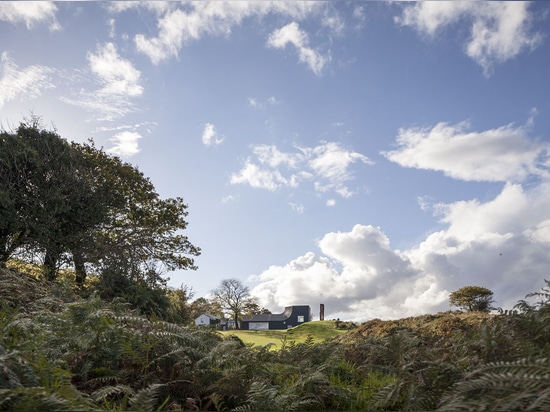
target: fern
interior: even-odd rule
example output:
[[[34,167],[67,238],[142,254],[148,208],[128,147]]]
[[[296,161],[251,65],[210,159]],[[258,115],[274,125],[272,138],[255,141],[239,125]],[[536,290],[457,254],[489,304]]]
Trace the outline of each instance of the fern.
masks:
[[[550,410],[550,363],[550,359],[522,359],[517,361],[507,362],[497,362],[488,364],[480,368],[471,374],[463,381],[456,384],[444,399],[443,405],[439,410]]]

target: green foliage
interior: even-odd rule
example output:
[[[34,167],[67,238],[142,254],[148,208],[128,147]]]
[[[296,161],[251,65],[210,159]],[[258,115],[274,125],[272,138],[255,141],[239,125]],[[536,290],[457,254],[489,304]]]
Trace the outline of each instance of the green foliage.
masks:
[[[491,410],[495,411],[508,410],[518,411],[529,410],[545,411],[550,409],[550,400],[548,384],[550,377],[550,359],[546,358],[539,359],[521,359],[516,361],[489,363],[467,375],[466,379],[456,385],[449,396],[444,400],[444,404],[440,410]]]
[[[200,328],[186,327],[144,316],[119,297],[107,302],[96,294],[83,298],[54,284],[0,268],[0,285],[3,289],[0,308],[0,410],[373,410],[547,410],[550,406],[548,391],[550,364],[548,287],[531,296],[539,299],[534,303],[520,301],[514,311],[493,315],[481,312],[450,312],[390,321],[369,321],[348,332],[337,330],[332,322],[312,322],[284,332],[287,338],[278,350],[270,350],[270,346],[250,345],[233,335],[226,335]],[[320,342],[315,335],[314,323],[340,333]],[[298,340],[300,327],[308,334]]]
[[[488,312],[492,309],[491,305],[493,302],[493,292],[486,288],[478,286],[467,286],[453,292],[449,296],[449,302],[451,306],[455,306],[468,311],[473,311]]]
[[[42,128],[39,118],[34,117],[13,132],[0,131],[0,257],[0,265],[5,266],[8,259],[16,254],[29,258],[39,258],[43,264],[43,275],[48,281],[56,280],[60,267],[74,267],[74,282],[82,289],[89,269],[100,274],[104,271],[116,271],[137,282],[158,282],[161,273],[177,269],[196,269],[192,256],[200,255],[200,249],[192,245],[182,231],[186,229],[187,206],[181,198],[160,199],[152,183],[137,168],[96,148],[92,142],[85,144],[68,143],[55,132]]]

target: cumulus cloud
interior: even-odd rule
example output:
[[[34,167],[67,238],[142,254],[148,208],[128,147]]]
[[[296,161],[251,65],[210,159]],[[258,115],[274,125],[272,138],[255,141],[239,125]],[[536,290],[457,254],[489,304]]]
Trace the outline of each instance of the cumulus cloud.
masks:
[[[418,286],[423,278],[411,265],[407,258],[390,249],[388,238],[377,228],[366,225],[357,225],[349,232],[328,233],[319,241],[318,245],[323,255],[319,255],[309,252],[283,266],[272,266],[258,276],[250,279],[258,283],[251,292],[260,299],[264,305],[273,310],[292,304],[307,303],[316,307],[321,303],[326,304],[327,316],[358,320],[376,317],[391,317],[403,313],[420,312],[442,303],[446,297],[440,296],[428,303],[423,302],[415,306],[405,299],[415,287],[425,294],[427,290]]]
[[[216,130],[214,125],[210,123],[206,123],[202,135],[202,141],[204,145],[209,146],[216,146],[220,144],[224,141],[224,136],[220,135]]]
[[[434,214],[443,229],[426,234],[423,240],[403,251],[392,249],[389,238],[378,228],[368,225],[356,225],[348,232],[326,233],[318,243],[319,253],[310,252],[282,266],[273,266],[249,280],[257,283],[252,292],[272,311],[293,303],[325,304],[327,316],[360,321],[375,318],[399,318],[449,309],[448,293],[467,285],[485,286],[493,291],[497,306],[509,309],[527,294],[540,288],[550,263],[550,256],[547,252],[550,242],[550,177],[546,172],[548,165],[548,147],[544,142],[528,140],[528,127],[505,126],[482,132],[467,132],[468,124],[451,125],[440,123],[434,127],[423,129],[403,129],[398,134],[399,149],[384,155],[402,166],[444,171],[446,175],[459,179],[475,181],[505,181],[502,190],[492,199],[483,202],[477,199],[462,200],[450,203],[438,203],[431,197],[418,197],[419,207]]]
[[[319,253],[310,252],[282,266],[273,266],[249,280],[257,284],[252,290],[270,310],[277,310],[290,304],[310,304],[314,309],[321,303],[325,304],[327,317],[363,321],[374,318],[390,319],[448,310],[448,293],[467,285],[486,286],[494,292],[497,306],[509,309],[527,294],[541,288],[550,260],[547,250],[550,245],[550,183],[546,182],[526,190],[519,184],[506,184],[500,194],[485,203],[475,200],[434,205],[434,211],[446,228],[429,234],[422,242],[404,251],[393,250],[388,239],[380,229],[367,225],[356,225],[348,232],[336,232],[325,234],[318,243]]]
[[[327,63],[331,60],[330,56],[324,56],[320,53],[309,46],[309,41],[307,33],[300,29],[298,22],[293,22],[272,32],[267,42],[268,47],[284,49],[288,43],[295,47],[298,53],[299,61],[306,64],[315,74],[319,75]]]
[[[32,29],[37,24],[45,23],[49,25],[50,30],[59,30],[60,26],[56,18],[57,8],[53,2],[49,1],[2,1],[0,4],[0,20],[7,21],[16,24],[21,22],[25,23],[28,29]]]
[[[400,129],[397,136],[397,149],[381,153],[390,160],[402,166],[441,171],[446,175],[458,179],[470,181],[521,181],[531,175],[547,175],[548,157],[550,147],[549,143],[530,140],[528,136],[529,127],[508,125],[480,132],[470,131],[468,122],[453,125],[440,123],[432,127]]]
[[[139,133],[132,131],[122,131],[122,132],[115,134],[111,140],[115,146],[108,150],[108,152],[119,156],[128,157],[132,156],[136,154],[140,151],[138,144],[138,140],[142,137]]]
[[[115,43],[108,42],[103,45],[98,45],[96,53],[88,52],[87,57],[91,74],[94,80],[100,87],[92,91],[81,91],[77,97],[65,97],[61,99],[67,103],[86,108],[100,114],[99,120],[113,120],[134,111],[134,106],[131,99],[143,95],[143,88],[141,84],[141,72],[135,68],[131,62],[119,56]]]
[[[193,2],[177,7],[159,9],[158,36],[149,38],[142,34],[135,35],[135,43],[138,50],[148,56],[155,65],[167,59],[177,57],[182,46],[191,42],[199,40],[204,35],[214,36],[219,35],[229,35],[233,27],[240,25],[244,19],[252,17],[261,17],[271,13],[278,14],[296,19],[300,19],[323,7],[321,3],[313,2],[273,2],[269,1],[251,2],[229,2],[206,1],[202,2]]]
[[[495,64],[501,63],[513,58],[524,51],[533,49],[540,43],[541,35],[531,31],[530,25],[532,17],[529,11],[529,2],[419,2],[404,7],[403,14],[395,19],[396,23],[405,26],[410,26],[427,36],[434,37],[442,29],[461,20],[467,20],[470,24],[470,36],[465,47],[466,54],[475,61],[483,68],[485,75],[489,75]]]
[[[39,97],[44,89],[50,89],[54,87],[51,77],[54,71],[50,68],[45,66],[32,65],[25,68],[19,68],[7,52],[2,52],[0,59],[0,108],[4,106],[7,102],[18,99],[33,99]]]
[[[336,193],[343,197],[350,197],[355,193],[347,187],[347,182],[353,179],[353,174],[350,169],[353,164],[357,162],[368,164],[372,163],[365,155],[342,148],[337,142],[325,142],[315,147],[297,147],[295,152],[283,152],[273,145],[257,145],[252,148],[253,156],[249,157],[240,171],[231,175],[230,182],[234,184],[247,184],[252,187],[266,189],[272,191],[285,187],[295,188],[304,182],[312,182],[316,192]]]

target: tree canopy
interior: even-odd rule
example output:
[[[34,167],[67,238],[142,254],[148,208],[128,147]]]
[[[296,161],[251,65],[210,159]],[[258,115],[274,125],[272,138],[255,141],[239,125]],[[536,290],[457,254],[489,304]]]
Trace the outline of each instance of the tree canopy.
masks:
[[[63,139],[54,131],[44,129],[35,117],[29,123],[21,123],[15,132],[0,132],[0,261],[1,265],[16,254],[26,257],[39,257],[43,264],[45,279],[54,280],[61,266],[71,266],[75,269],[76,283],[82,287],[86,278],[86,268],[91,267],[96,272],[116,272],[137,281],[153,283],[161,281],[160,274],[174,269],[196,269],[193,257],[200,255],[200,249],[194,246],[182,232],[187,228],[187,206],[180,197],[161,199],[150,180],[134,166],[95,147],[91,141],[87,144],[70,143]]]
[[[241,281],[235,278],[222,280],[217,288],[213,290],[214,300],[218,302],[221,308],[231,314],[234,320],[236,329],[239,329],[240,325],[239,320],[241,317],[249,298],[250,294],[248,287],[244,286]]]
[[[455,306],[468,311],[474,311],[489,312],[491,309],[491,304],[494,302],[493,297],[493,292],[485,287],[475,286],[465,286],[453,292],[449,296],[449,302],[451,306]]]

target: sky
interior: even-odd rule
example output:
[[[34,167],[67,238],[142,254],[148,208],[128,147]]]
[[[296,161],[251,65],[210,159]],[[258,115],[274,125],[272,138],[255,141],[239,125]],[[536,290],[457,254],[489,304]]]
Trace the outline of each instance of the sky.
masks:
[[[33,114],[69,141],[84,142],[92,138],[97,146],[139,168],[151,180],[162,198],[182,197],[189,207],[187,237],[202,250],[197,270],[169,272],[169,286],[188,285],[197,297],[206,296],[225,278],[238,278],[272,313],[281,313],[286,305],[310,305],[317,320],[321,303],[325,304],[325,318],[362,322],[373,318],[392,319],[449,310],[448,294],[466,285],[484,286],[494,292],[495,306],[510,309],[520,299],[544,286],[550,264],[550,2],[478,2],[258,1],[135,2],[0,2],[0,125],[9,130]]]

